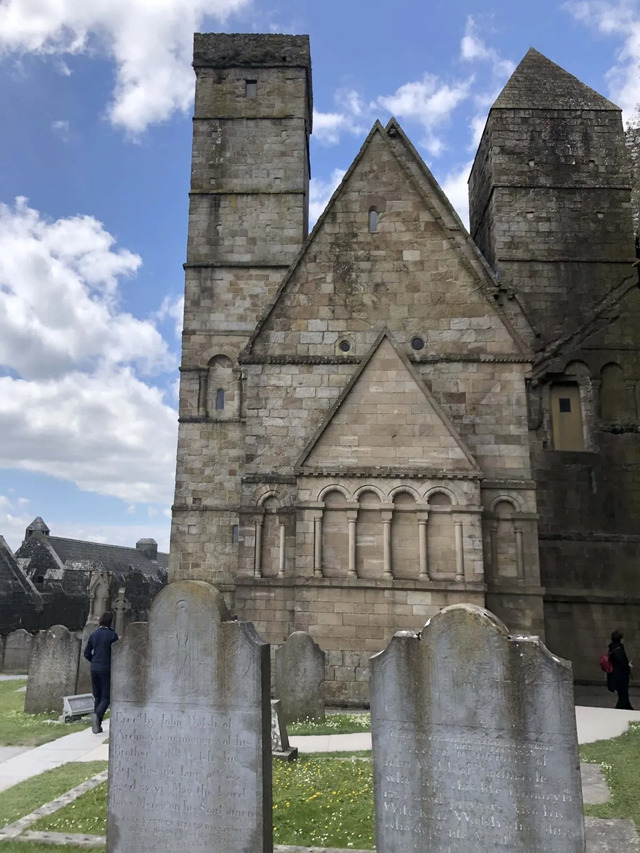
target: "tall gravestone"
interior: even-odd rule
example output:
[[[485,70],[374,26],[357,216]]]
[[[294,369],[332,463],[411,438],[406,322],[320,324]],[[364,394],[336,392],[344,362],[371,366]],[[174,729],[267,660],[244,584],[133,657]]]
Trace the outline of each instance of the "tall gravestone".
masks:
[[[325,715],[324,702],[325,654],[307,632],[298,631],[291,634],[283,645],[275,651],[275,668],[274,691],[277,698],[281,701],[282,713],[285,723],[306,719],[322,719]]]
[[[555,657],[534,637],[510,637],[505,626],[489,612],[473,605],[452,605],[434,616],[419,635],[403,631],[395,635],[388,647],[370,660],[372,736],[376,819],[376,850],[380,853],[476,853],[480,851],[583,853],[585,846],[580,772],[570,663]]]
[[[107,853],[173,853],[177,849],[195,853],[272,853],[271,728],[269,647],[257,635],[251,623],[230,621],[222,596],[213,586],[197,580],[171,583],[155,598],[148,623],[130,623],[125,636],[113,647],[107,840]]]
[[[74,693],[77,679],[80,648],[80,639],[61,625],[56,625],[46,630],[41,631],[34,637],[31,649],[24,709],[26,713],[55,712],[62,715],[64,697]]]
[[[33,636],[24,629],[17,629],[9,634],[6,639],[5,645],[4,666],[4,672],[11,673],[27,673],[28,671]]]
[[[98,617],[90,615],[84,627],[81,637],[81,647],[79,661],[78,672],[75,693],[80,694],[88,693],[92,692],[92,686],[90,670],[90,662],[84,658],[83,653],[89,637],[99,626],[99,621]]]

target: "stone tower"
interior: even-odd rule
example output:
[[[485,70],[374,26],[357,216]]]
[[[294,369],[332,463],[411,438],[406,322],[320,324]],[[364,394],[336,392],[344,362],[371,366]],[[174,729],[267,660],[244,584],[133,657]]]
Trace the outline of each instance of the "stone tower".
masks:
[[[533,49],[525,56],[491,109],[470,179],[471,235],[500,279],[502,304],[535,354],[527,390],[533,470],[538,496],[541,583],[544,589],[545,628],[548,646],[573,660],[577,678],[593,678],[591,662],[613,627],[638,623],[640,608],[629,600],[640,593],[636,562],[640,545],[635,518],[640,510],[640,441],[638,422],[640,394],[640,307],[631,212],[629,164],[619,108]]]
[[[311,129],[312,103],[308,36],[233,34],[196,34],[194,46],[196,85],[181,377],[177,473],[171,544],[170,579],[200,579],[218,583],[223,590],[237,567],[239,485],[245,458],[245,445],[240,370],[236,359],[307,234],[309,170],[308,139]]]

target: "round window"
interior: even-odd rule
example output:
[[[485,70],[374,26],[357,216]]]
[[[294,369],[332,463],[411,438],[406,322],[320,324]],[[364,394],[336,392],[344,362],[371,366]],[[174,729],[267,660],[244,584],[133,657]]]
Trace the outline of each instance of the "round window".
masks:
[[[351,348],[351,344],[348,340],[344,339],[339,342],[339,349],[343,352],[348,352]]]
[[[411,344],[412,348],[417,351],[423,349],[425,344],[423,339],[418,336],[412,337]]]

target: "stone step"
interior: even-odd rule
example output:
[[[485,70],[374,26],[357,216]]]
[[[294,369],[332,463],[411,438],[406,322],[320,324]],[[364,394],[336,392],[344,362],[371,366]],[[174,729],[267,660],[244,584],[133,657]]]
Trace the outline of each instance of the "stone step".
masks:
[[[640,853],[640,843],[634,822],[630,820],[620,820],[586,817],[585,822],[587,845],[587,853]]]

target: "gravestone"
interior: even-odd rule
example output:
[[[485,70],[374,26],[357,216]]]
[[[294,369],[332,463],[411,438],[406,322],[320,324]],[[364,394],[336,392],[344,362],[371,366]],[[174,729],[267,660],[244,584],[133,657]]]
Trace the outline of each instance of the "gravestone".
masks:
[[[63,706],[62,717],[64,722],[76,721],[94,712],[94,698],[92,692],[83,694],[63,697]]]
[[[585,841],[571,664],[553,656],[536,637],[510,637],[505,626],[485,609],[465,604],[447,607],[428,621],[421,634],[400,631],[385,650],[370,659],[372,737],[376,823],[376,850],[380,853],[418,853],[428,849],[438,853],[464,853],[507,850],[511,853],[584,853]]]
[[[90,693],[92,690],[92,686],[90,670],[90,662],[84,657],[83,653],[89,637],[93,631],[97,629],[99,625],[99,618],[90,615],[84,627],[81,637],[81,647],[79,661],[77,680],[75,690],[76,694]]]
[[[107,838],[107,853],[173,853],[177,849],[199,853],[272,853],[270,664],[268,644],[260,640],[251,624],[230,620],[221,594],[211,585],[197,580],[171,583],[154,599],[148,623],[130,623],[124,638],[113,647]]]
[[[282,760],[291,761],[298,757],[298,748],[290,746],[287,729],[282,714],[281,704],[280,700],[271,700],[271,740],[272,756]]]
[[[45,631],[40,631],[34,638],[32,644],[24,709],[26,713],[55,712],[60,715],[63,709],[63,699],[65,695],[74,694],[78,670],[80,647],[80,639],[61,625],[56,625]]]
[[[283,645],[275,651],[275,671],[274,688],[275,696],[282,702],[282,712],[285,723],[306,719],[323,719],[325,715],[324,702],[325,654],[307,632],[298,631],[291,634]]]
[[[8,635],[5,642],[4,672],[9,673],[28,673],[29,661],[33,639],[33,636],[24,629],[17,629]]]

